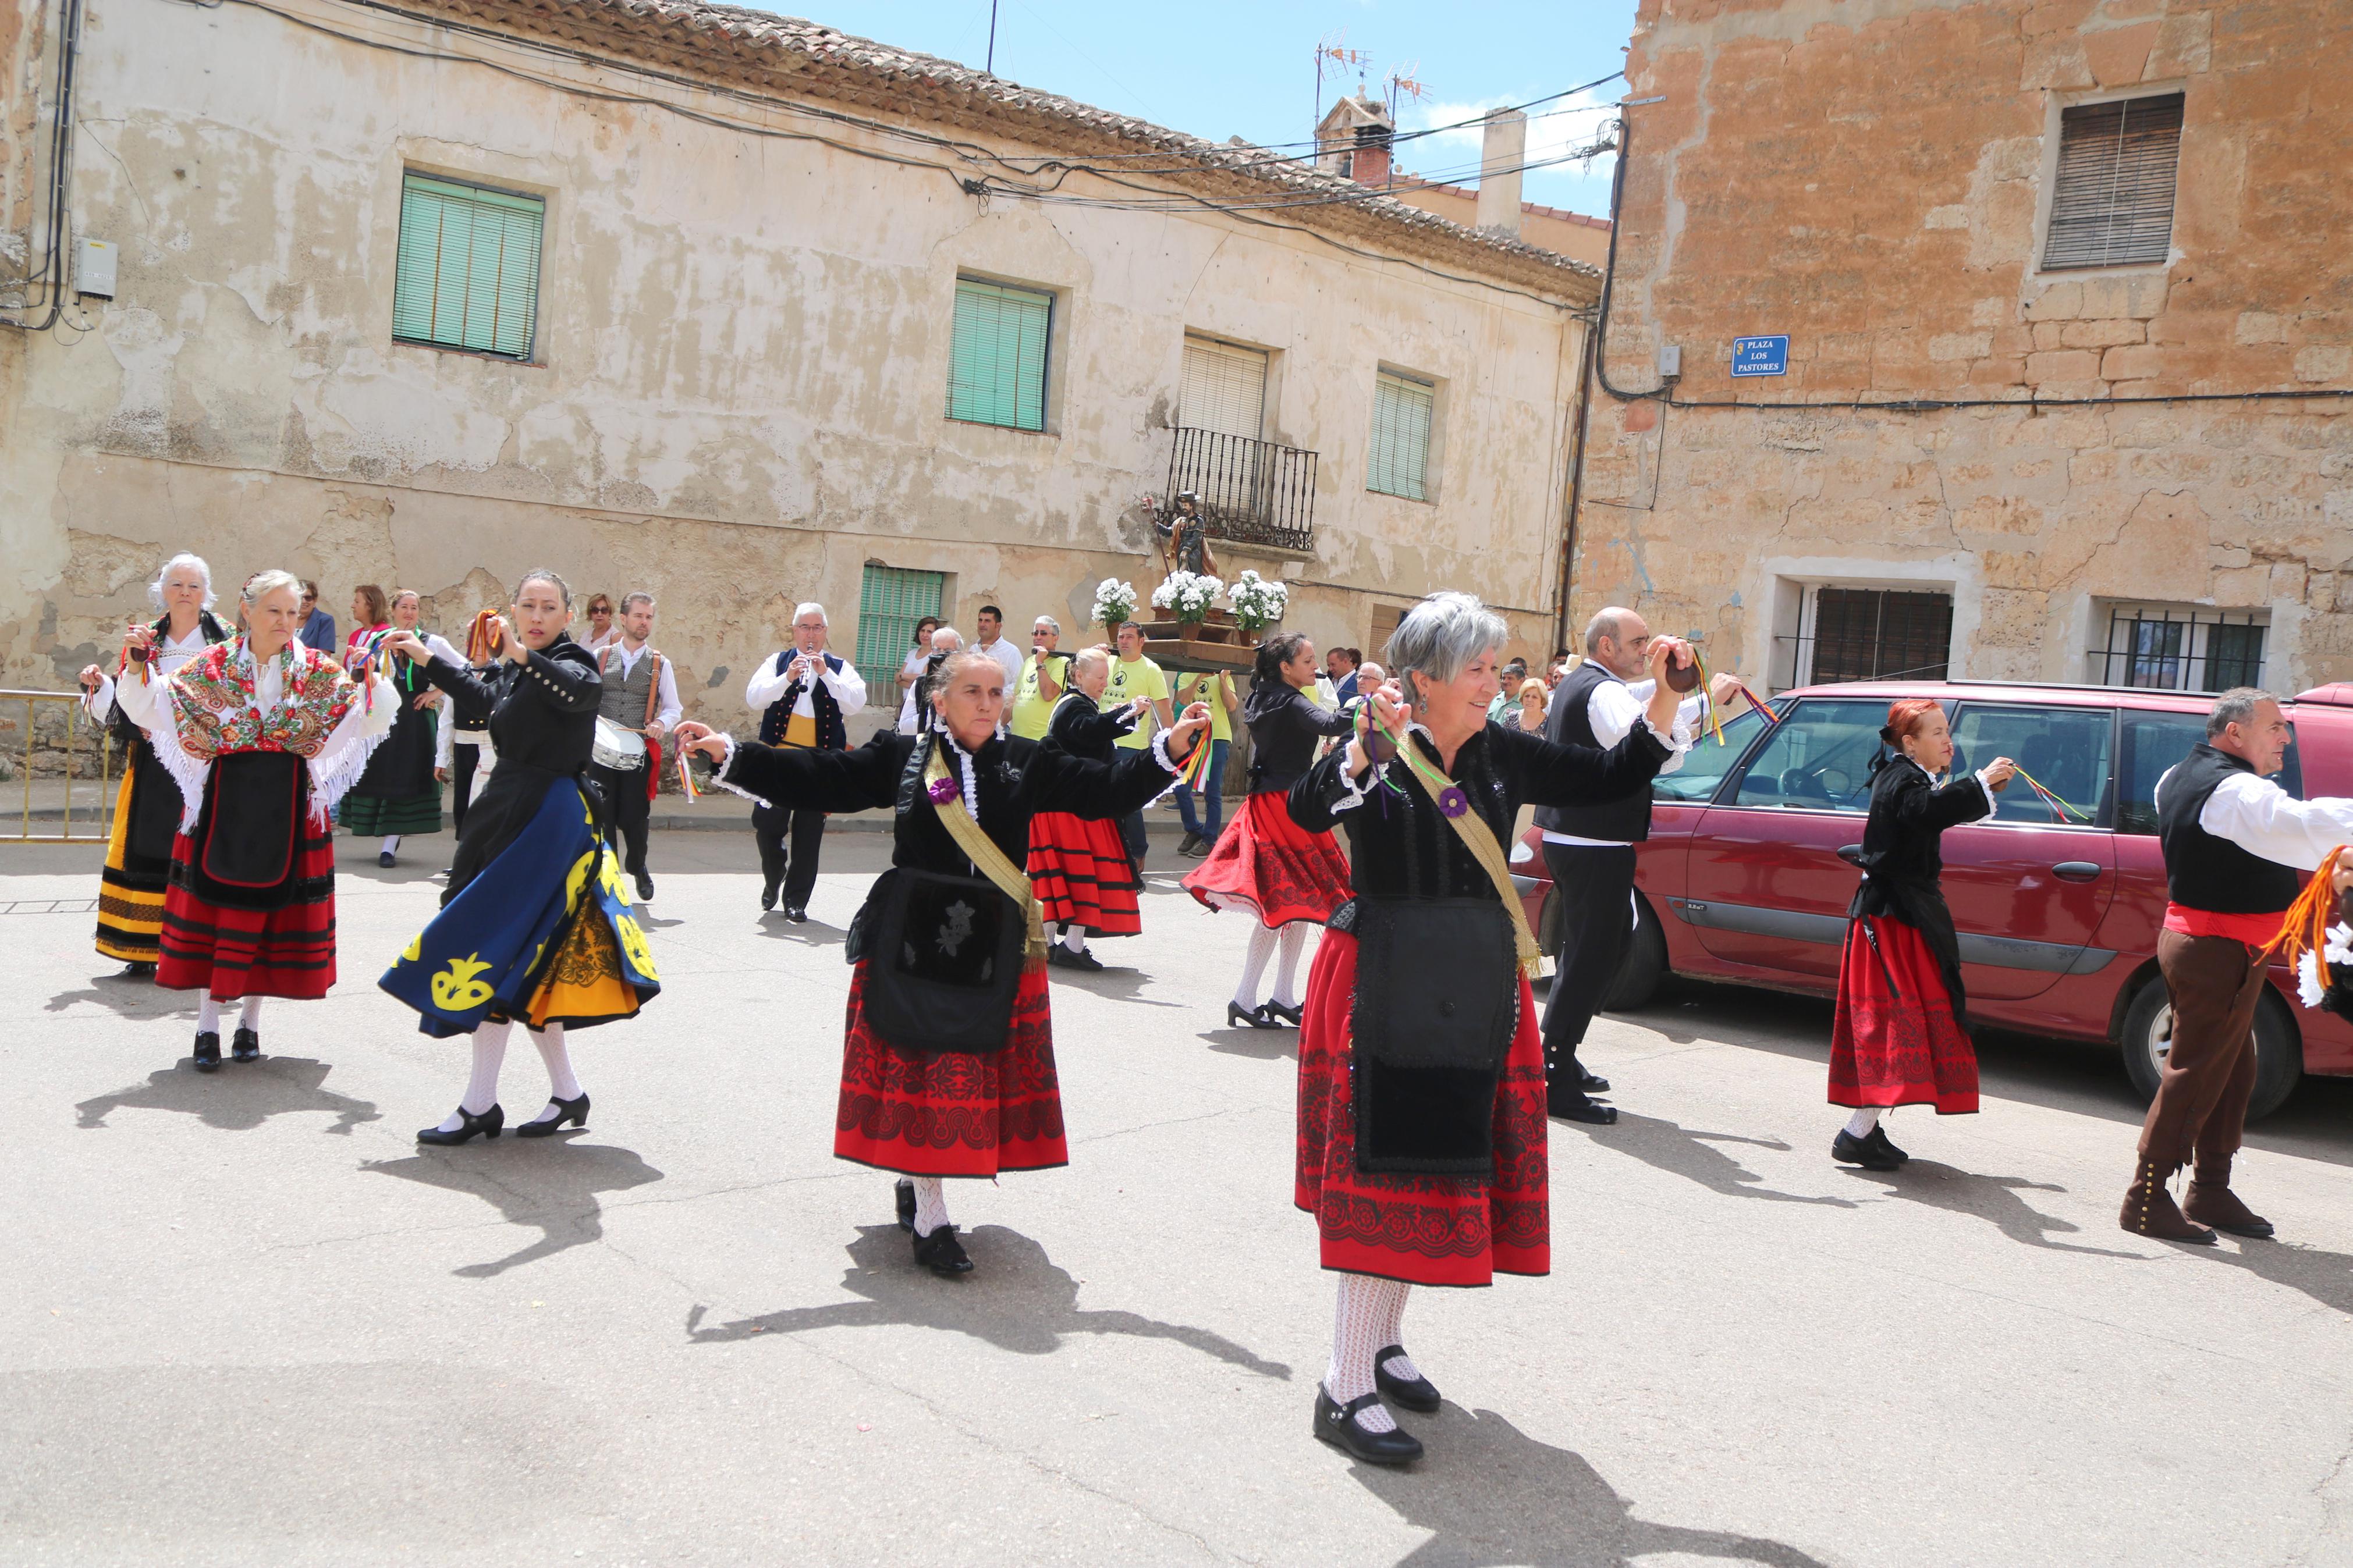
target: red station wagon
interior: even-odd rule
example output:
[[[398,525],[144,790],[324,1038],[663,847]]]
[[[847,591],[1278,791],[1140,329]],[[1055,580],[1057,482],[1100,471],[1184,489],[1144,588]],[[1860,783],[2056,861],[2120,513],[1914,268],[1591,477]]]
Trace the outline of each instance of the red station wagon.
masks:
[[[1956,681],[1863,682],[1799,689],[1771,700],[1778,724],[1749,709],[1725,724],[1725,745],[1704,736],[1678,772],[1656,779],[1651,838],[1638,848],[1635,938],[1607,1005],[1615,1012],[1641,1006],[1667,973],[1822,994],[1834,994],[1864,822],[1872,763],[1891,700],[1926,696],[1944,704],[1962,769],[2007,754],[2082,815],[2063,821],[2021,783],[2001,793],[1996,816],[1945,832],[1943,888],[1957,928],[1971,1020],[2031,1033],[2117,1044],[2136,1088],[2153,1098],[2172,1019],[2153,952],[2168,898],[2152,794],[2158,779],[2200,741],[2211,697],[2149,689]],[[2295,1005],[2295,976],[2277,963],[2257,1016],[2258,1076],[2250,1115],[2276,1110],[2304,1073],[2353,1077],[2353,1022]],[[2311,689],[2284,704],[2295,736],[2278,781],[2293,795],[2353,795],[2353,682]],[[1559,918],[1537,831],[1530,828],[1511,856],[1525,904],[1547,953],[1557,953]]]

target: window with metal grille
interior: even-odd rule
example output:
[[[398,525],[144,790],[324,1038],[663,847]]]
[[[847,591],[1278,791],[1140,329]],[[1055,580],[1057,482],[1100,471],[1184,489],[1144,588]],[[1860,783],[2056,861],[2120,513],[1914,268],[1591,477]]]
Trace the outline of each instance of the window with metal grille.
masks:
[[[1051,293],[969,279],[956,280],[947,417],[1036,432],[1044,429],[1049,341],[1053,299]]]
[[[1948,593],[1822,586],[1811,591],[1810,637],[1802,637],[1797,666],[1812,683],[1883,679],[1944,679],[1948,670],[1953,602]]]
[[[393,336],[397,340],[472,351],[525,361],[533,357],[544,199],[409,173],[404,175],[393,316]]]
[[[1427,468],[1434,415],[1435,387],[1430,384],[1384,370],[1377,374],[1366,481],[1366,489],[1414,500],[1428,500]]]
[[[2218,693],[2236,687],[2262,685],[2268,611],[2220,611],[2198,606],[2137,604],[2109,605],[2104,646],[2088,650],[2086,679],[2093,684]]]
[[[2070,107],[2062,111],[2057,166],[2042,267],[2047,270],[2164,262],[2168,255],[2183,114],[2183,94],[2179,93]]]
[[[855,666],[872,681],[894,677],[913,647],[914,628],[923,617],[941,616],[946,579],[944,573],[892,568],[871,561],[863,568],[856,644]]]

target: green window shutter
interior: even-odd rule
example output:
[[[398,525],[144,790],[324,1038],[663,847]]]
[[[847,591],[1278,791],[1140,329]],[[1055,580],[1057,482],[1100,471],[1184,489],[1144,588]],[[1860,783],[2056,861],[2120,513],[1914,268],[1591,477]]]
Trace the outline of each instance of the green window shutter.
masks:
[[[925,616],[938,616],[942,612],[945,578],[944,574],[902,569],[869,563],[863,570],[854,663],[873,682],[896,675],[912,647],[914,627]]]
[[[1370,490],[1416,500],[1427,500],[1426,469],[1434,413],[1434,386],[1385,371],[1377,374],[1366,485]]]
[[[408,174],[404,178],[393,321],[395,338],[527,360],[533,354],[544,204],[542,199]]]
[[[951,418],[1033,431],[1043,430],[1048,345],[1053,296],[1039,291],[959,278],[955,300],[947,416]]]

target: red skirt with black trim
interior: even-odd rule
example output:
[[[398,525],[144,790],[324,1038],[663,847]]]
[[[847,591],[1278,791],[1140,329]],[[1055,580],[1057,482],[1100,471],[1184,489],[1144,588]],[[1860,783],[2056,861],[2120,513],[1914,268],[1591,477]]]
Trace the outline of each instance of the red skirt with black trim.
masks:
[[[1311,833],[1300,827],[1288,812],[1285,795],[1272,791],[1249,795],[1203,862],[1183,879],[1183,886],[1208,908],[1236,910],[1253,914],[1269,929],[1302,921],[1323,925],[1352,894],[1351,867],[1330,832]]]
[[[1048,978],[1042,963],[1027,964],[1016,994],[1008,1044],[997,1053],[915,1053],[896,1048],[871,1028],[863,1016],[869,963],[856,964],[847,1007],[846,1034],[834,1152],[840,1158],[911,1175],[992,1177],[1001,1171],[1050,1168],[1069,1163],[1052,1046]]]
[[[1111,937],[1140,933],[1138,894],[1141,889],[1115,821],[1083,818],[1069,813],[1046,812],[1032,816],[1027,867],[1045,922],[1081,925],[1092,935]]]
[[[1521,978],[1517,1028],[1497,1089],[1493,1121],[1493,1178],[1365,1173],[1356,1168],[1350,1028],[1358,948],[1353,933],[1326,931],[1312,966],[1300,1038],[1295,1204],[1318,1218],[1322,1267],[1426,1285],[1484,1286],[1496,1272],[1539,1276],[1549,1273],[1547,1142],[1545,1069],[1532,992]]]
[[[1860,921],[1852,922],[1841,963],[1829,1068],[1829,1103],[1854,1109],[1931,1103],[1940,1114],[1972,1113],[1979,1110],[1979,1079],[1973,1043],[1956,1017],[1939,962],[1915,926],[1885,914],[1871,918],[1879,937],[1880,956],[1875,956]]]
[[[293,852],[293,898],[280,909],[265,911],[222,907],[199,897],[188,885],[195,842],[186,832],[176,835],[160,932],[156,984],[163,988],[207,991],[222,1002],[254,995],[312,1000],[324,996],[337,977],[332,841],[330,829],[316,825],[307,811],[308,791],[303,792],[301,826]]]

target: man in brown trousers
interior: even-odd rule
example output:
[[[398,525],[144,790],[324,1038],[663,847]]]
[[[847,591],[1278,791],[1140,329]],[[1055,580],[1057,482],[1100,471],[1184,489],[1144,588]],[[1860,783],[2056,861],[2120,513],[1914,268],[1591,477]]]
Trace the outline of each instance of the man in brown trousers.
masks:
[[[2243,1237],[2269,1237],[2274,1227],[2247,1208],[2229,1185],[2257,1071],[2253,1021],[2266,983],[2259,952],[2271,941],[2300,888],[2299,872],[2312,870],[2336,846],[2353,840],[2353,799],[2295,800],[2267,776],[2280,769],[2291,736],[2279,701],[2265,692],[2242,687],[2218,698],[2206,721],[2206,741],[2160,779],[2155,794],[2169,897],[2157,952],[2173,1010],[2171,1045],[2139,1143],[2139,1163],[2119,1215],[2123,1229],[2165,1239],[2212,1245],[2214,1226]],[[2186,1203],[2178,1208],[2165,1184],[2186,1162],[2193,1167]]]

